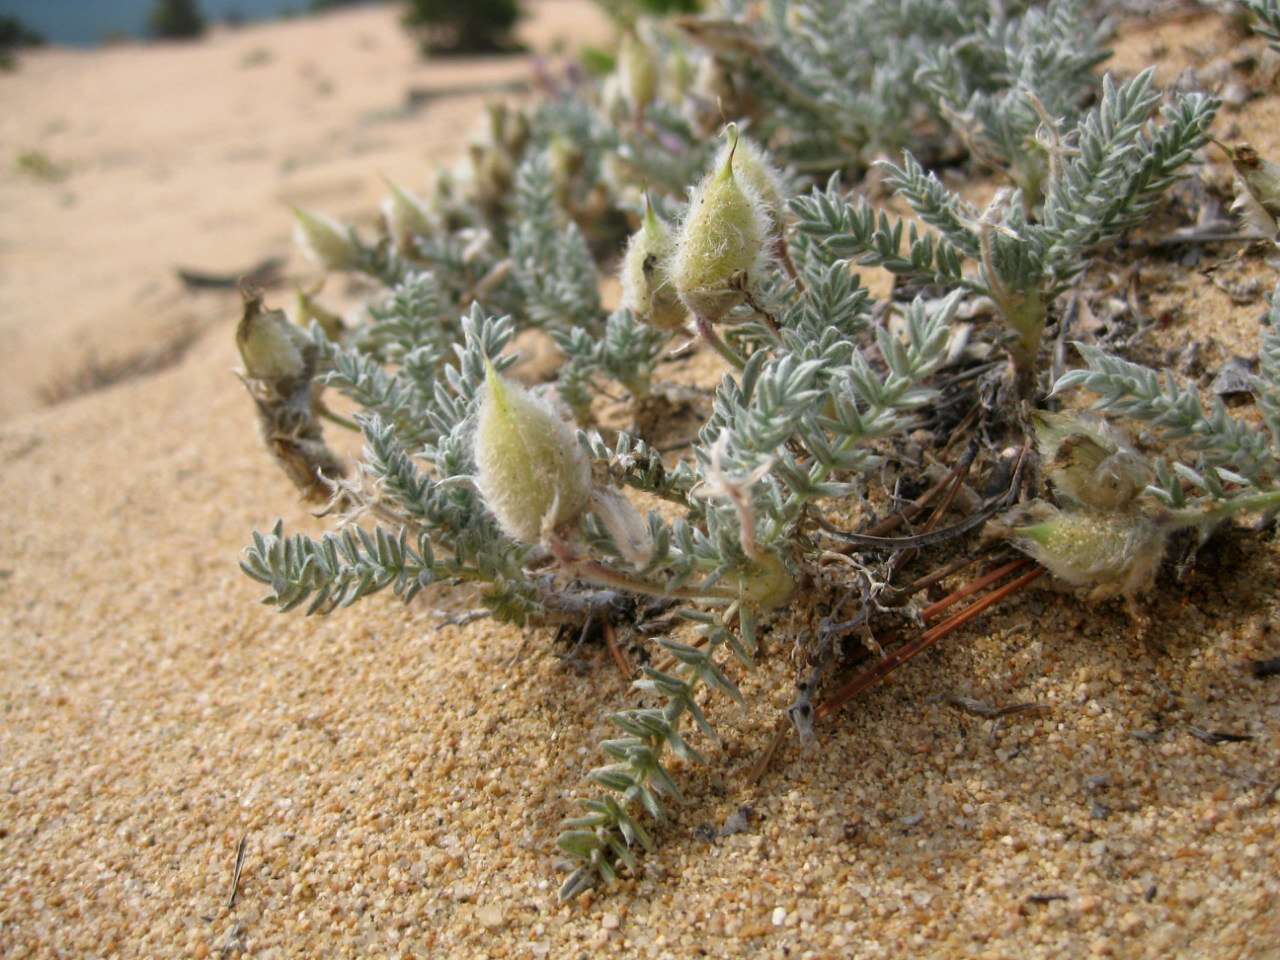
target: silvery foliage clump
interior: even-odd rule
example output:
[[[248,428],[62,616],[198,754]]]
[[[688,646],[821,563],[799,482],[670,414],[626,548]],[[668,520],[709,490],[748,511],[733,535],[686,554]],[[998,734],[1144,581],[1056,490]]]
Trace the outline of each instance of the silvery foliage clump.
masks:
[[[1054,386],[1055,394],[1077,388],[1095,395],[1094,408],[1157,432],[1160,449],[1179,456],[1171,462],[1164,455],[1155,460],[1155,481],[1145,491],[1163,506],[1190,516],[1199,512],[1211,521],[1241,510],[1254,510],[1273,515],[1280,510],[1280,288],[1278,284],[1270,299],[1270,308],[1263,320],[1257,371],[1247,381],[1262,419],[1261,428],[1231,415],[1221,398],[1216,396],[1206,410],[1198,390],[1168,371],[1158,372],[1090,346],[1078,346],[1086,367],[1063,374]]]
[[[741,26],[745,0],[722,3],[726,24],[719,30],[707,27],[693,35],[701,44],[719,53],[743,78],[742,87],[767,91],[769,106],[763,122],[786,132],[782,155],[809,168],[841,168],[906,148],[935,155],[947,148],[939,133],[951,129],[983,161],[1007,163],[1023,159],[1025,139],[1034,132],[1039,120],[1025,95],[1035,92],[1054,116],[1072,118],[1094,90],[1092,68],[1110,54],[1104,47],[1107,26],[1093,21],[1080,0],[1056,0],[1044,5],[1016,2],[996,5],[976,0],[869,0],[853,4],[836,0],[766,4],[766,13]]]
[[[1252,26],[1255,32],[1269,40],[1272,48],[1280,53],[1280,2],[1276,0],[1237,0],[1241,5],[1252,16]]]
[[[658,89],[637,105],[576,78],[550,84],[546,99],[528,113],[496,110],[458,168],[441,172],[427,201],[402,201],[385,237],[368,243],[353,229],[329,236],[330,269],[358,272],[379,285],[362,323],[336,340],[312,323],[305,352],[314,395],[331,390],[350,399],[365,446],[355,479],[331,478],[340,529],[316,538],[275,528],[254,535],[241,564],[276,607],[324,614],[386,589],[408,601],[430,585],[466,586],[493,617],[513,624],[585,626],[633,619],[645,597],[679,605],[672,616],[686,627],[662,636],[637,685],[645,705],[610,715],[618,735],[601,745],[608,761],[587,775],[593,791],[558,843],[575,865],[561,892],[566,898],[629,867],[680,794],[668,758],[701,759],[687,728],[714,742],[701,688],[740,698],[731,663],[750,668],[759,629],[823,551],[810,522],[828,503],[866,503],[884,468],[893,473],[892,444],[918,425],[938,395],[939,377],[964,351],[963,328],[953,322],[962,302],[986,293],[1018,323],[1030,315],[1036,338],[1013,345],[1014,359],[1034,373],[1043,321],[1093,250],[1143,219],[1201,143],[1216,103],[1197,96],[1176,97],[1152,123],[1157,100],[1149,72],[1123,85],[1105,80],[1099,105],[1087,111],[1102,34],[1075,3],[997,8],[964,0],[849,3],[772,3],[763,19],[705,19],[701,28],[650,25],[648,50],[662,67],[709,67],[754,83],[759,95],[707,126],[708,89]],[[642,188],[665,221],[680,222],[690,188],[720,148],[714,129],[732,118],[793,166],[782,179],[792,194],[781,247],[749,282],[754,297],[727,316],[720,332],[744,362],[712,390],[704,423],[684,455],[663,457],[649,438],[596,423],[601,397],[623,393],[636,405],[651,395],[670,351],[688,335],[650,328],[628,311],[603,307],[601,284],[640,210]],[[600,487],[661,500],[666,509],[642,516],[644,558],[621,546],[599,516],[587,514],[574,545],[523,542],[505,533],[477,489],[473,440],[488,368],[512,371],[515,339],[530,330],[545,333],[564,356],[554,386]],[[958,143],[1023,186],[981,212],[966,204],[908,153],[889,177],[930,231],[896,221],[848,198],[833,180],[803,196],[794,188],[903,144],[935,157]],[[915,298],[874,303],[852,263],[881,265],[921,286]]]
[[[966,201],[906,152],[900,164],[883,161],[888,183],[932,232],[877,210],[867,201],[847,198],[836,179],[793,204],[801,232],[857,263],[882,267],[905,279],[925,286],[960,287],[990,298],[1015,337],[1008,348],[1028,393],[1051,303],[1086,268],[1092,251],[1143,221],[1205,141],[1219,101],[1198,93],[1177,95],[1161,109],[1159,122],[1150,118],[1162,95],[1152,86],[1153,68],[1119,85],[1109,75],[1103,78],[1101,101],[1069,128],[1045,114],[1026,149],[1041,157],[1046,169],[1041,197],[1028,196],[1021,188],[1001,189],[983,211]]]

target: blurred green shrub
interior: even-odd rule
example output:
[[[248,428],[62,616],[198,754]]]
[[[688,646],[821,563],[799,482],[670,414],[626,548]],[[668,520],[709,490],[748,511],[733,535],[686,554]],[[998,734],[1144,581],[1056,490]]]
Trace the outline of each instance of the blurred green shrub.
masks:
[[[195,38],[203,34],[206,25],[198,3],[194,0],[155,0],[148,17],[148,26],[150,34],[155,38],[170,39]]]
[[[702,0],[596,0],[598,6],[602,8],[613,18],[621,23],[632,24],[642,17],[661,17],[671,15],[700,13],[703,8]]]
[[[521,14],[516,0],[410,0],[403,21],[406,27],[418,35],[424,52],[491,52],[512,49],[511,31]]]
[[[45,40],[42,36],[29,28],[17,17],[12,15],[0,15],[0,69],[11,70],[17,65],[13,54],[18,49],[44,45]]]

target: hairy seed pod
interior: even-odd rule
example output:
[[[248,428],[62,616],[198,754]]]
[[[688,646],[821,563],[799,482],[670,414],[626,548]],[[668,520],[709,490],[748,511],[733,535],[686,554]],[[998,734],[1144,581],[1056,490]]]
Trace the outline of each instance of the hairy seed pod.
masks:
[[[591,483],[589,465],[572,429],[549,405],[504,378],[489,364],[473,445],[477,485],[485,502],[507,536],[530,543],[541,540],[544,525],[556,531],[575,528],[587,506]]]
[[[622,306],[646,323],[664,330],[677,330],[687,321],[687,310],[677,294],[668,272],[668,263],[674,249],[674,242],[668,227],[659,217],[646,195],[644,219],[640,230],[631,236],[621,267]]]
[[[1248,144],[1241,144],[1227,150],[1237,175],[1236,190],[1236,199],[1232,209],[1239,213],[1247,226],[1267,238],[1280,241],[1280,165],[1264,159]]]
[[[729,154],[733,152],[733,163],[735,174],[741,182],[752,188],[759,197],[769,215],[771,230],[776,233],[781,227],[785,210],[785,190],[781,173],[772,163],[764,150],[748,137],[738,136],[724,143],[717,156],[715,166],[722,166],[729,158]]]
[[[716,323],[734,306],[742,301],[742,292],[734,285],[742,278],[760,271],[769,225],[769,217],[755,189],[735,175],[734,148],[737,141],[736,127],[729,127],[730,148],[721,161],[694,190],[686,216],[677,235],[675,252],[671,262],[671,276],[680,297],[693,312],[707,322]]]
[[[283,310],[264,310],[260,296],[246,296],[243,313],[235,335],[236,343],[249,378],[275,384],[305,379],[307,371],[306,355],[311,345],[299,327],[290,322]]]
[[[1103,511],[1117,511],[1129,508],[1154,475],[1147,462],[1105,424],[1063,414],[1040,411],[1033,415],[1037,441],[1046,474],[1057,492],[1069,501]]]
[[[295,241],[307,256],[324,269],[337,271],[355,269],[359,263],[359,252],[349,230],[336,220],[324,214],[294,206],[295,224],[294,235]]]
[[[1163,556],[1166,534],[1161,527],[1142,515],[1062,510],[1044,501],[1032,501],[991,522],[985,535],[1010,540],[1014,546],[1045,566],[1054,576],[1072,586],[1090,588],[1090,599],[1104,599],[1118,594],[1131,598],[1149,588]]]

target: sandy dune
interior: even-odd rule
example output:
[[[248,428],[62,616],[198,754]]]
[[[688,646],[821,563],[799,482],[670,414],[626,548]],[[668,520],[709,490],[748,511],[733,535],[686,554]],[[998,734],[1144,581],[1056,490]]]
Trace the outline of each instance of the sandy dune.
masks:
[[[232,296],[184,293],[172,276],[176,264],[230,271],[287,248],[286,201],[309,202],[342,216],[367,217],[379,192],[376,171],[421,185],[429,161],[452,156],[483,97],[437,99],[413,116],[395,116],[406,88],[490,85],[521,76],[528,61],[418,63],[385,9],[217,34],[199,47],[38,53],[0,82],[0,412],[0,953],[7,957],[824,957],[983,956],[1277,957],[1280,682],[1249,678],[1241,661],[1276,654],[1280,550],[1253,537],[1209,554],[1186,586],[1152,598],[1153,631],[1141,642],[1118,607],[1086,609],[1046,593],[1029,594],[918,662],[828,725],[816,750],[787,752],[759,786],[745,779],[791,691],[785,632],[744,687],[751,709],[711,708],[724,737],[708,768],[682,771],[688,798],[641,877],[585,903],[558,906],[552,840],[604,733],[603,707],[628,703],[626,684],[599,650],[581,675],[553,656],[549,637],[492,626],[440,627],[435,595],[406,608],[385,597],[319,621],[270,613],[234,564],[249,532],[284,514],[291,528],[317,528],[257,444],[249,405],[233,377]],[[94,351],[130,353],[190,322],[207,332],[176,367],[53,407],[39,409],[35,391]],[[1182,288],[1150,292],[1149,311],[1191,302],[1172,329],[1205,337],[1208,362],[1253,346],[1258,302],[1236,305],[1206,276],[1191,270]],[[588,3],[541,2],[530,34],[600,37],[606,29]],[[1128,33],[1118,59],[1125,68],[1213,33],[1208,19],[1196,27]],[[1280,129],[1274,96],[1226,120],[1274,156]],[[958,693],[996,704],[1039,702],[1045,712],[997,724],[958,712],[941,699]],[[64,183],[36,182],[7,166],[14,153],[36,147],[71,170]],[[1209,747],[1191,729],[1239,732],[1253,739]],[[240,840],[246,851],[237,903],[225,903]],[[745,830],[709,840],[743,806]],[[1253,262],[1221,267],[1233,277],[1268,275]]]
[[[87,51],[49,50],[25,55],[21,71],[0,77],[0,210],[0,414],[33,407],[40,387],[92,354],[108,359],[190,322],[206,325],[225,313],[225,302],[185,298],[173,275],[177,265],[220,271],[241,270],[268,255],[289,253],[289,203],[315,206],[356,222],[370,218],[384,189],[379,174],[422,191],[435,164],[455,158],[485,99],[501,95],[503,86],[529,78],[529,58],[421,60],[390,9],[384,7],[215,33],[206,42]],[[601,42],[609,26],[590,4],[550,1],[539,4],[521,34],[536,49]],[[61,183],[42,183],[13,169],[19,153],[40,150],[69,174]],[[410,89],[433,95],[418,110],[405,109]]]

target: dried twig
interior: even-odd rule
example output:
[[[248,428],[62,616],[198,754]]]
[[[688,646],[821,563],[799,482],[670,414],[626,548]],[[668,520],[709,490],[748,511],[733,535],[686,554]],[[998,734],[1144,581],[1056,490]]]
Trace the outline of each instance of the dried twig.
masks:
[[[631,679],[634,675],[634,669],[617,641],[616,631],[613,625],[606,620],[603,624],[603,632],[607,648],[613,660],[619,671],[625,679]]]
[[[1209,745],[1214,746],[1225,743],[1244,742],[1254,739],[1253,735],[1245,734],[1238,734],[1226,731],[1209,731],[1194,725],[1188,725],[1188,732],[1197,739]]]
[[[1249,662],[1251,672],[1254,677],[1260,679],[1274,676],[1280,674],[1280,657],[1276,657],[1264,660],[1253,660]]]
[[[965,713],[985,719],[997,719],[1016,714],[1031,712],[1043,712],[1049,709],[1048,705],[1032,702],[1017,703],[1000,707],[971,698],[955,695],[940,698],[940,701]]]
[[[237,848],[230,889],[226,907],[229,910],[233,909],[238,895],[238,890],[247,847],[247,832],[240,839]]]

